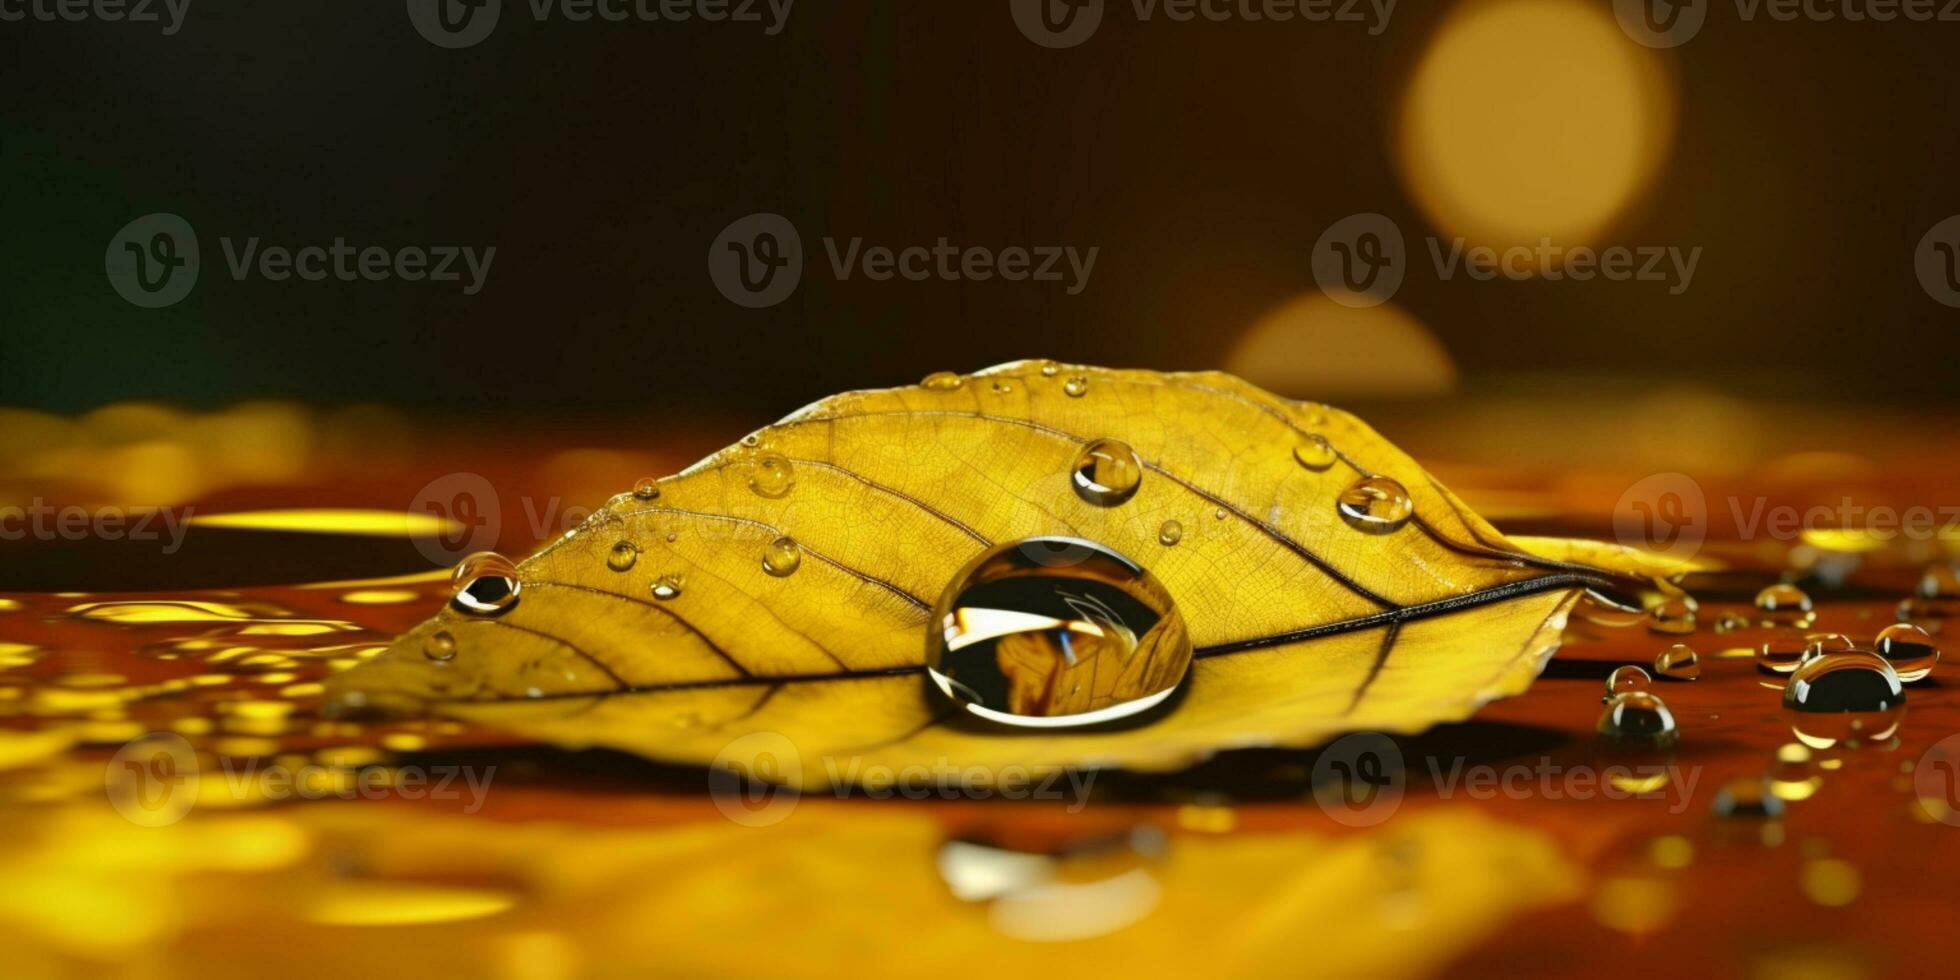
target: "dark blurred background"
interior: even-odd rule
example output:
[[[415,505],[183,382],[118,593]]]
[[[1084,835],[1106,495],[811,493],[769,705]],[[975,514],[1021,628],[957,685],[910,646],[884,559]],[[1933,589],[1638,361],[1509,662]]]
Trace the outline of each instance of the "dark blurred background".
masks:
[[[528,0],[505,0],[495,32],[474,47],[444,50],[419,35],[399,0],[346,4],[195,0],[177,34],[131,23],[0,22],[1,403],[67,413],[134,398],[212,407],[258,398],[446,409],[598,408],[776,415],[820,395],[1027,356],[1171,369],[1289,360],[1260,381],[1311,390],[1315,363],[1424,362],[1404,386],[1422,393],[1543,385],[1689,383],[1735,395],[1926,400],[1949,398],[1960,312],[1934,301],[1914,273],[1914,251],[1933,224],[1960,210],[1952,104],[1960,23],[1749,22],[1720,2],[1687,44],[1651,50],[1615,32],[1612,4],[1582,0],[1399,3],[1379,36],[1366,24],[1257,21],[1180,22],[1113,0],[1087,42],[1057,50],[1024,37],[1005,0],[798,2],[775,37],[762,24],[535,21]],[[1517,159],[1516,178],[1596,217],[1544,229],[1570,242],[1703,248],[1691,287],[1675,296],[1660,282],[1440,279],[1426,257],[1427,236],[1478,235],[1491,209],[1516,204],[1524,228],[1537,218],[1528,194],[1452,204],[1420,189],[1465,158]],[[1099,246],[1094,273],[1078,296],[1059,283],[836,280],[822,252],[823,236],[886,244]],[[232,280],[218,239],[274,244],[496,246],[495,262],[479,295],[454,284]],[[1391,304],[1365,314],[1303,308],[1279,346],[1244,349],[1255,323],[1318,295],[1310,253],[1328,225],[1359,211],[1388,215],[1407,237],[1412,270]],[[751,212],[780,212],[801,230],[806,267],[799,290],[781,305],[749,310],[725,300],[707,274],[708,249],[725,225]],[[104,276],[104,248],[123,225],[152,211],[183,215],[202,242],[203,275],[188,299],[160,310],[123,302]],[[1404,101],[1449,32],[1494,5],[1510,9],[1465,36],[1511,38],[1486,55],[1510,74],[1437,67],[1431,119],[1412,119]],[[1600,153],[1629,158],[1599,127],[1652,158],[1629,180],[1601,174]],[[1538,116],[1522,128],[1484,127],[1457,104]],[[1619,50],[1600,60],[1601,29]]]

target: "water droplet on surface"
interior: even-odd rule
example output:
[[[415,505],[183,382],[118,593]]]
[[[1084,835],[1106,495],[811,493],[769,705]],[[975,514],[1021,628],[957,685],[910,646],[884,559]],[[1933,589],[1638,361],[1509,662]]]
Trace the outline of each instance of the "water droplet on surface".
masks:
[[[1692,597],[1680,596],[1663,600],[1648,611],[1648,629],[1653,632],[1674,635],[1683,635],[1692,633],[1696,630],[1698,621],[1698,603]]]
[[[621,541],[614,544],[608,553],[606,561],[608,568],[616,572],[624,572],[629,570],[636,564],[639,553],[637,546],[627,541]]]
[[[997,379],[992,382],[990,387],[993,392],[997,394],[1006,394],[1010,393],[1014,390],[1011,382],[1003,379]]]
[[[1736,778],[1724,784],[1715,795],[1711,808],[1716,816],[1727,819],[1777,819],[1784,813],[1784,802],[1772,793],[1766,779],[1757,776]]]
[[[1693,648],[1685,644],[1675,644],[1662,651],[1656,658],[1654,668],[1657,675],[1676,680],[1696,680],[1700,675],[1700,667],[1698,654]]]
[[[1334,464],[1338,457],[1330,443],[1322,436],[1315,434],[1308,434],[1294,447],[1293,454],[1299,464],[1312,471],[1324,471]]]
[[[959,374],[948,371],[939,371],[928,375],[921,381],[921,386],[929,390],[948,391],[958,389],[964,385],[965,379]]]
[[[927,651],[929,678],[943,694],[975,716],[1019,727],[1060,727],[1093,724],[1135,715],[1165,701],[1185,677],[1193,654],[1185,624],[1171,597],[1154,576],[1122,555],[1095,543],[1069,538],[1036,538],[996,546],[969,563],[946,588],[933,613]]]
[[[1061,367],[1058,362],[1051,360],[1045,360],[1041,362],[1040,373],[1045,377],[1055,377],[1060,371]]]
[[[797,541],[788,536],[779,536],[765,548],[762,560],[762,566],[767,573],[776,577],[785,577],[794,573],[800,566],[803,551]]]
[[[1808,647],[1808,641],[1803,634],[1794,629],[1779,629],[1774,632],[1759,645],[1756,656],[1758,666],[1771,672],[1785,674],[1793,672],[1802,661]]]
[[[669,600],[677,597],[683,593],[683,578],[675,574],[667,574],[659,577],[651,586],[651,593],[656,599]]]
[[[1827,654],[1848,652],[1854,649],[1854,644],[1850,638],[1842,634],[1834,633],[1812,633],[1806,635],[1806,645],[1802,660],[1806,662],[1810,660]]]
[[[1613,696],[1599,718],[1596,728],[1599,735],[1608,740],[1668,746],[1676,741],[1678,733],[1672,714],[1660,698],[1646,691],[1633,691]]]
[[[1177,545],[1181,540],[1183,535],[1183,527],[1180,522],[1173,519],[1164,521],[1159,530],[1158,541],[1166,547]]]
[[[1792,675],[1782,697],[1784,707],[1805,712],[1884,712],[1904,704],[1905,698],[1899,677],[1881,657],[1865,650],[1836,653],[1826,653],[1805,661]]]
[[[1086,394],[1089,384],[1087,377],[1083,375],[1074,375],[1064,381],[1063,390],[1069,397],[1078,398]]]
[[[436,631],[424,639],[422,650],[426,658],[433,661],[445,662],[454,658],[457,648],[454,638],[448,631]]]
[[[1606,692],[1602,700],[1610,702],[1614,696],[1648,689],[1652,682],[1651,676],[1641,667],[1633,665],[1624,665],[1614,669],[1605,681]]]
[[[1079,497],[1090,503],[1100,506],[1114,506],[1129,500],[1140,486],[1144,468],[1135,451],[1127,444],[1113,439],[1100,439],[1088,443],[1077,458],[1072,469],[1072,483]]]
[[[632,489],[632,494],[635,499],[642,501],[650,501],[658,498],[661,492],[657,480],[648,476],[637,481]]]
[[[1715,633],[1724,634],[1749,628],[1754,624],[1747,617],[1731,612],[1720,614],[1715,623]]]
[[[467,556],[458,563],[452,574],[452,603],[458,610],[474,615],[496,615],[505,612],[517,603],[521,589],[515,564],[495,552],[479,552]]]
[[[1815,618],[1811,597],[1798,587],[1788,584],[1776,584],[1765,588],[1759,592],[1755,599],[1755,605],[1763,625],[1807,627]]]
[[[1940,652],[1925,629],[1909,623],[1899,623],[1887,627],[1878,633],[1873,650],[1889,663],[1902,682],[1911,683],[1927,678],[1940,657]]]
[[[759,433],[751,433],[744,436],[740,441],[740,445],[746,448],[758,448],[761,444],[761,438]]]
[[[1216,507],[1213,512],[1213,516],[1215,520],[1224,520],[1227,515],[1226,509],[1222,507]]]
[[[1338,512],[1351,526],[1378,533],[1394,531],[1403,526],[1413,514],[1413,502],[1404,486],[1392,478],[1376,476],[1361,478],[1341,493],[1336,502]]]
[[[1813,754],[1811,749],[1800,743],[1787,743],[1778,749],[1769,771],[1770,787],[1774,795],[1782,800],[1797,801],[1811,798],[1822,785],[1822,777],[1816,774],[1812,766]]]
[[[753,492],[760,496],[772,499],[781,498],[790,492],[794,485],[794,466],[788,458],[777,453],[765,452],[757,455],[749,464],[748,485]]]

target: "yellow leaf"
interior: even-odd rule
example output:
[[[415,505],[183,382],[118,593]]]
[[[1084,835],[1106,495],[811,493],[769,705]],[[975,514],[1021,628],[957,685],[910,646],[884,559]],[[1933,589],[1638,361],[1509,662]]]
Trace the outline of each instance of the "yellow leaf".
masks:
[[[519,601],[497,615],[474,615],[452,606],[333,684],[341,706],[419,705],[564,744],[612,746],[664,760],[748,768],[757,760],[726,752],[743,735],[770,733],[770,779],[813,785],[861,779],[866,767],[945,766],[989,782],[1006,767],[1179,767],[1226,747],[1310,744],[1350,730],[1417,731],[1526,688],[1553,651],[1578,590],[1616,576],[1647,576],[1654,564],[1620,548],[1520,549],[1353,415],[1279,398],[1227,375],[1103,370],[1018,361],[965,378],[937,376],[927,385],[840,395],[817,403],[639,494],[619,494],[582,526],[521,564]],[[1152,718],[1114,730],[1006,730],[963,715],[926,684],[924,665],[929,610],[962,566],[991,545],[1047,534],[1098,541],[1151,571],[1180,608],[1196,653],[1183,689]],[[1139,488],[1123,502],[1101,506],[1075,491],[1071,470],[1089,442],[1123,440],[1143,461]],[[1406,523],[1363,529],[1337,513],[1336,498],[1365,477],[1397,480],[1414,508]]]

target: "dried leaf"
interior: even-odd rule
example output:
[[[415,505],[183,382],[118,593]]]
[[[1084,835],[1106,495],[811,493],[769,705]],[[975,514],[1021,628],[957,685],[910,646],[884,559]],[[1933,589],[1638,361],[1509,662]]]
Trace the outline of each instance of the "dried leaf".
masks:
[[[849,766],[951,765],[966,770],[1075,765],[1178,767],[1225,747],[1310,744],[1350,729],[1408,732],[1467,716],[1487,700],[1523,691],[1555,648],[1577,592],[1612,576],[1649,576],[1665,566],[1612,546],[1515,546],[1359,419],[1335,409],[1278,398],[1229,376],[1072,368],[1018,361],[953,382],[841,395],[816,403],[660,484],[657,499],[618,495],[582,527],[521,564],[522,600],[499,617],[448,609],[336,683],[342,704],[413,703],[563,744],[612,746],[668,761],[711,763],[745,733],[777,733],[806,765],[773,777],[813,785],[856,778]],[[1043,534],[1099,541],[1150,569],[1178,602],[1197,652],[1184,692],[1160,718],[1122,730],[1018,732],[984,728],[950,708],[923,680],[927,618],[936,598],[966,562],[991,544]],[[1121,505],[1097,506],[1073,491],[1070,468],[1087,443],[1104,437],[1127,441],[1145,462],[1140,489]],[[1414,517],[1389,533],[1367,533],[1341,519],[1334,500],[1359,479],[1380,475],[1406,486]],[[792,575],[764,568],[772,543],[788,535],[801,545]],[[1295,459],[1294,447],[1322,438],[1337,452],[1318,470]],[[432,661],[423,650],[438,629],[454,638],[453,658]],[[657,599],[652,588],[665,578],[680,594]],[[1174,544],[1163,532],[1167,520],[1182,525]]]

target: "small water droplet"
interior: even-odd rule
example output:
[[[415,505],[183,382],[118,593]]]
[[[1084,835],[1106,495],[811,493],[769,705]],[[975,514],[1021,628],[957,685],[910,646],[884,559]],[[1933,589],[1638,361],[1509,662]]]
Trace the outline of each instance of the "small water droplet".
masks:
[[[521,589],[515,564],[495,552],[477,552],[462,559],[452,572],[452,603],[458,610],[475,615],[498,615],[517,604]]]
[[[1784,813],[1784,802],[1772,793],[1766,779],[1760,776],[1736,778],[1724,784],[1715,795],[1711,807],[1712,812],[1718,817],[1726,819],[1776,819]]]
[[[457,651],[455,640],[448,631],[436,631],[424,639],[422,650],[426,658],[433,661],[444,662],[453,659]]]
[[[1808,647],[1808,640],[1802,633],[1794,629],[1777,629],[1758,646],[1756,659],[1759,667],[1775,673],[1786,674],[1793,672],[1802,661]]]
[[[1883,712],[1903,704],[1905,699],[1900,679],[1883,658],[1866,650],[1824,654],[1807,660],[1793,673],[1784,691],[1783,707],[1810,712]]]
[[[1014,390],[1012,383],[1004,379],[995,379],[990,386],[990,390],[997,394],[1006,394],[1010,393]]]
[[[1887,627],[1878,633],[1874,646],[1875,652],[1889,663],[1903,683],[1913,683],[1926,678],[1940,658],[1940,652],[1925,629],[1909,623],[1899,623]]]
[[[641,501],[650,501],[659,497],[661,492],[657,480],[651,477],[646,477],[637,481],[632,490],[633,497]]]
[[[669,543],[673,543],[679,541],[679,535],[677,531],[670,531],[665,535],[665,540]]]
[[[1020,727],[1056,727],[1092,724],[1134,715],[1163,702],[1184,679],[1193,653],[1183,620],[1168,592],[1143,568],[1102,545],[1070,538],[1038,538],[996,546],[969,563],[949,584],[934,610],[927,654],[928,675],[938,689],[968,713]]]
[[[1129,500],[1140,486],[1144,467],[1135,452],[1128,444],[1112,439],[1100,439],[1087,443],[1072,467],[1072,481],[1078,496],[1090,503],[1101,506],[1114,506]]]
[[[1158,541],[1165,546],[1175,546],[1181,541],[1183,534],[1183,527],[1180,522],[1173,519],[1162,522],[1159,530]]]
[[[955,390],[963,386],[965,382],[965,378],[956,373],[948,371],[940,371],[929,374],[922,380],[921,386],[927,389],[941,391]]]
[[[1700,675],[1700,666],[1697,651],[1685,644],[1675,644],[1658,654],[1655,663],[1655,673],[1661,676],[1677,680],[1696,680]]]
[[[1384,533],[1396,530],[1406,524],[1413,514],[1413,502],[1404,486],[1393,478],[1374,476],[1359,479],[1337,497],[1337,511],[1351,526],[1377,533]]]
[[[606,562],[609,569],[616,572],[624,572],[633,568],[639,555],[639,548],[629,541],[619,541],[612,546],[607,556]]]
[[[1647,691],[1633,691],[1612,696],[1597,722],[1596,730],[1600,736],[1611,741],[1668,746],[1677,741],[1678,733],[1671,712],[1659,697]]]
[[[1045,360],[1041,362],[1040,373],[1045,377],[1055,377],[1060,371],[1060,366],[1058,362],[1051,360]]]
[[[761,444],[761,437],[759,433],[751,433],[744,436],[740,441],[740,445],[746,448],[758,448]]]
[[[1223,507],[1218,507],[1214,509],[1213,514],[1214,519],[1222,521],[1227,517],[1227,510]]]
[[[1827,654],[1848,652],[1854,649],[1854,644],[1850,638],[1842,634],[1834,633],[1812,633],[1805,636],[1806,644],[1802,660],[1807,661]]]
[[[1648,627],[1650,631],[1663,634],[1678,635],[1692,634],[1696,629],[1698,621],[1698,602],[1689,596],[1679,596],[1661,601],[1647,611]]]
[[[1624,665],[1614,669],[1607,678],[1605,684],[1606,691],[1601,700],[1609,702],[1617,695],[1646,690],[1651,686],[1652,678],[1643,668],[1635,665]]]
[[[790,492],[794,485],[794,466],[788,458],[778,453],[767,452],[758,454],[750,463],[748,483],[751,490],[760,496],[772,499],[781,498]]]
[[[1315,434],[1306,434],[1294,447],[1293,454],[1297,462],[1307,469],[1318,472],[1328,469],[1336,462],[1338,457],[1330,443],[1322,436]]]
[[[1755,605],[1763,625],[1808,627],[1815,617],[1811,597],[1798,587],[1784,582],[1764,588],[1755,598]]]
[[[1070,397],[1080,398],[1087,393],[1089,385],[1088,378],[1083,375],[1073,375],[1064,381],[1063,390]]]
[[[661,576],[651,584],[651,593],[656,599],[669,600],[677,597],[682,594],[684,583],[682,576],[674,573]]]
[[[794,573],[800,566],[802,558],[802,549],[794,539],[788,536],[780,536],[770,543],[765,550],[762,559],[762,566],[767,573],[776,577],[785,577]]]

